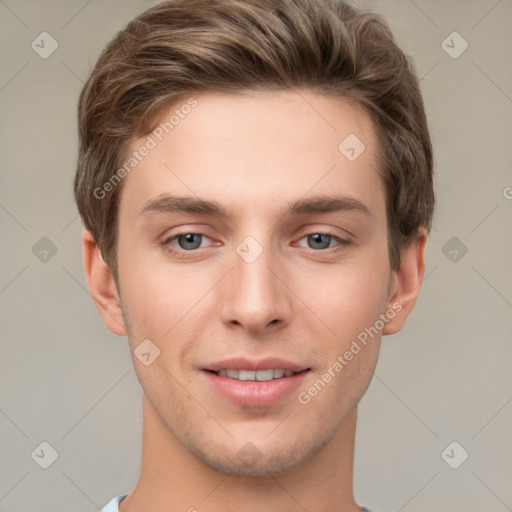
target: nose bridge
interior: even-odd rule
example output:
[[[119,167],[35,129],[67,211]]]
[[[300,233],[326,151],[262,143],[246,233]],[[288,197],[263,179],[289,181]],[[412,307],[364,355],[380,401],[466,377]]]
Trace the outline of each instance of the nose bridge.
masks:
[[[225,322],[240,324],[249,330],[256,331],[261,330],[271,323],[284,323],[288,316],[290,310],[286,288],[275,275],[280,265],[269,238],[267,234],[257,236],[261,242],[253,236],[247,236],[235,248],[232,260],[232,270],[229,274],[229,280],[226,284],[227,289],[222,299],[222,317]]]

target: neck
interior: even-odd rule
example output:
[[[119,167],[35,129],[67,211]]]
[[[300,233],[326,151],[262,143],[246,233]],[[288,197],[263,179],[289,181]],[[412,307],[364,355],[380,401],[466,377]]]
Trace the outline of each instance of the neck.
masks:
[[[264,509],[270,512],[293,512],[306,510],[313,512],[361,512],[360,507],[355,503],[353,495],[353,468],[357,408],[351,413],[333,438],[319,453],[292,472],[278,476],[258,477],[246,477],[229,475],[220,472],[201,461],[186,449],[166,428],[145,395],[143,395],[143,438],[141,471],[137,486],[119,505],[120,512],[139,512],[146,509],[155,512],[200,512],[205,509],[211,512],[241,511],[254,512]]]

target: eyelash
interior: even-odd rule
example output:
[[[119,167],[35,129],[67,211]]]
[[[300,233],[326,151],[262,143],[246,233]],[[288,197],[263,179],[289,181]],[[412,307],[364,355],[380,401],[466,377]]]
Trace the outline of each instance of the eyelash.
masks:
[[[173,235],[162,242],[161,246],[168,252],[182,258],[188,258],[183,254],[190,253],[197,253],[200,249],[183,250],[185,249],[177,249],[169,245],[171,242],[182,236],[190,234],[197,235],[208,238],[210,238],[203,233],[186,231]],[[348,247],[353,242],[339,237],[333,233],[326,232],[315,231],[302,236],[300,240],[309,236],[317,234],[328,236],[338,242],[340,248]],[[318,253],[327,252],[331,249],[336,249],[332,247],[324,249],[317,249],[307,248],[311,251]]]

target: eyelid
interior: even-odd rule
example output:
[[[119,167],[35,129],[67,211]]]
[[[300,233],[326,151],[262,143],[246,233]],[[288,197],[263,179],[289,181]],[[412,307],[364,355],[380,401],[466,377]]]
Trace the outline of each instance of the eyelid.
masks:
[[[201,236],[208,239],[212,240],[212,237],[210,237],[204,233],[198,231],[189,230],[185,231],[184,231],[173,234],[165,237],[162,243],[164,245],[165,245],[177,239],[178,237],[187,235],[188,234],[192,234]],[[194,252],[192,251],[184,251],[187,252]]]
[[[299,238],[299,240],[302,240],[308,236],[315,234],[325,235],[330,237],[338,242],[338,246],[331,247],[324,249],[318,249],[316,250],[312,248],[308,247],[303,247],[305,248],[318,253],[327,252],[332,249],[336,249],[336,247],[341,247],[350,245],[352,242],[351,240],[341,237],[335,233],[323,230],[315,230],[306,233]]]
[[[300,239],[308,235],[319,234],[327,235],[332,237],[345,243],[351,243],[356,239],[355,235],[346,229],[329,225],[323,224],[315,224],[317,223],[304,226],[299,230],[297,231],[297,235],[300,235]],[[343,234],[338,233],[341,231]]]

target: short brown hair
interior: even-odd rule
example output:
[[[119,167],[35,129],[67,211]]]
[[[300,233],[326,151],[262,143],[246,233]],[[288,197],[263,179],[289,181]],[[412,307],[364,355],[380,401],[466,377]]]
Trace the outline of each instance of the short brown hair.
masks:
[[[430,232],[434,207],[433,174],[433,152],[419,84],[412,61],[396,44],[388,24],[378,15],[335,0],[172,0],[161,3],[139,15],[106,46],[80,95],[78,110],[80,144],[74,187],[75,197],[84,225],[92,234],[104,258],[117,280],[116,258],[118,229],[118,207],[122,183],[100,199],[96,193],[122,165],[131,142],[152,132],[161,111],[184,96],[205,91],[240,92],[259,89],[272,90],[302,88],[331,97],[354,100],[366,110],[372,118],[378,138],[379,171],[385,182],[390,267],[397,269],[400,265],[400,250],[413,242],[422,226]]]

